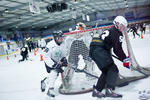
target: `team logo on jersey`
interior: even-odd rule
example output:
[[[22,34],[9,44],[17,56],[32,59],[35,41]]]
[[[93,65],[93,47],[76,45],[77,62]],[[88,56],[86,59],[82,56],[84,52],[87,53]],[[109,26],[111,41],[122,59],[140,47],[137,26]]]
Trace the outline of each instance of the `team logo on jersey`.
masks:
[[[61,54],[58,52],[56,52],[55,55],[58,56]]]

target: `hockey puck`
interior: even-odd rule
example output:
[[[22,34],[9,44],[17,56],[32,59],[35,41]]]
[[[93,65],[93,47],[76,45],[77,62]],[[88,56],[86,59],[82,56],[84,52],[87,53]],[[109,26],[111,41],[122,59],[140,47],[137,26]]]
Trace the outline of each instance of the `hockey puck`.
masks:
[[[85,88],[82,88],[82,90],[85,90]]]

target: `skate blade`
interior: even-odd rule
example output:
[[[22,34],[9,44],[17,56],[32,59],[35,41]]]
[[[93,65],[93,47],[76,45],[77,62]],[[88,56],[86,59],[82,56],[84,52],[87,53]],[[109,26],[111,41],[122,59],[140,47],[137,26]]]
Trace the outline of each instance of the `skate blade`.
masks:
[[[95,100],[123,100],[123,98],[117,98],[105,97],[101,97],[103,98],[98,98]]]
[[[46,96],[46,100],[55,100],[55,97]]]
[[[98,98],[95,100],[123,100],[123,98],[114,98],[108,97],[104,97],[102,98]]]

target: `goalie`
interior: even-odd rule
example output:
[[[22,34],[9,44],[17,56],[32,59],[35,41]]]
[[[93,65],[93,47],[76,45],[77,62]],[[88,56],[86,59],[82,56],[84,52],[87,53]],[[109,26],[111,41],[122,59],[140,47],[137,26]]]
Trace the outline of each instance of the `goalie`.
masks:
[[[57,33],[53,33],[54,40],[50,41],[47,45],[43,52],[43,57],[45,64],[46,69],[49,74],[48,76],[41,81],[41,90],[43,93],[46,89],[47,86],[48,89],[47,94],[48,98],[53,98],[55,97],[54,84],[59,74],[63,72],[63,68],[61,67],[66,67],[68,63],[67,62],[66,57],[65,59],[66,52],[64,48],[63,37],[63,33],[61,32]]]

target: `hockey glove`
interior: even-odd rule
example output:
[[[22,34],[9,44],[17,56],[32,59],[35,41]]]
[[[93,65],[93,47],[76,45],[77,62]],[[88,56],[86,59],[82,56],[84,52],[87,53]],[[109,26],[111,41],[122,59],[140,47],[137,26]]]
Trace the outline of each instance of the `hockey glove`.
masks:
[[[55,71],[57,71],[59,73],[63,73],[65,71],[61,68],[56,68]]]
[[[56,71],[59,73],[63,73],[63,69],[61,68],[62,66],[62,64],[57,64],[54,69]]]
[[[68,64],[66,57],[63,57],[60,61],[63,63],[61,65],[66,67]]]
[[[128,56],[127,58],[123,60],[123,66],[129,69],[130,69],[130,58]]]

